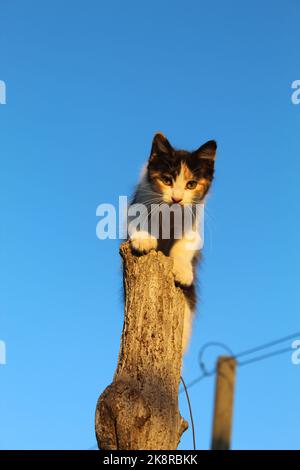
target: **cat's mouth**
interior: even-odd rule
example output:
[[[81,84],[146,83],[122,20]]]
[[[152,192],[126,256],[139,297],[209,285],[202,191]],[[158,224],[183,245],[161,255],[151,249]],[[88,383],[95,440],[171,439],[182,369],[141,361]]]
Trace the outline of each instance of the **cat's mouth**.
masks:
[[[179,201],[168,201],[167,203],[170,207],[175,206],[185,207],[188,206],[192,205],[192,202],[188,203],[189,202]]]
[[[169,206],[172,207],[170,206],[176,205],[183,206],[187,204],[182,201],[178,201],[170,200],[169,199],[167,200],[162,201]]]

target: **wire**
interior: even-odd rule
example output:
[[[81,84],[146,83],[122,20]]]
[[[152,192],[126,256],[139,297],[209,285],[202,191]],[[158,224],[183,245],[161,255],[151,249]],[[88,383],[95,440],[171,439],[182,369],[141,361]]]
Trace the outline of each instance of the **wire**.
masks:
[[[190,400],[186,385],[184,380],[182,376],[180,376],[181,381],[183,385],[184,389],[187,399],[189,410],[191,422],[193,439],[193,447],[195,451],[196,449],[196,440],[194,423],[192,409]]]
[[[215,370],[214,368],[212,371],[208,371],[203,360],[203,357],[206,350],[210,347],[218,347],[224,349],[231,357],[235,355],[233,353],[232,351],[226,344],[219,342],[209,342],[205,344],[204,344],[202,348],[200,350],[198,356],[198,360],[199,366],[202,371],[204,375],[210,375],[214,374]]]
[[[261,361],[265,359],[291,351],[291,349],[290,347],[282,349],[274,351],[263,355],[246,360],[241,362],[239,360],[238,363],[237,363],[239,367],[247,365],[252,363]]]
[[[203,345],[199,352],[198,359],[199,366],[202,371],[202,375],[194,379],[186,385],[187,389],[195,385],[204,379],[211,376],[215,375],[217,371],[216,366],[213,370],[208,370],[204,362],[203,357],[205,352],[208,348],[213,346],[222,348],[229,354],[230,358],[234,358],[237,359],[274,346],[282,343],[292,339],[296,337],[300,337],[300,333],[299,331],[292,334],[252,348],[244,351],[239,352],[238,354],[234,354],[230,348],[226,344],[219,342],[209,342]],[[272,357],[278,355],[291,351],[290,347],[274,351],[242,361],[237,360],[237,366],[245,366],[257,362],[259,362]],[[183,393],[183,390],[180,390],[179,393]]]
[[[207,369],[203,360],[203,355],[206,349],[211,346],[215,346],[220,347],[227,351],[230,355],[232,358],[233,354],[230,348],[223,343],[219,342],[209,342],[204,345],[200,350],[198,358],[199,365],[203,372],[204,373],[200,376],[191,381],[187,386],[187,388],[189,388],[203,380],[203,379],[211,376],[215,374],[216,373],[216,369],[210,370]],[[184,390],[180,389],[182,390],[178,390],[180,395]]]
[[[287,341],[292,339],[296,337],[300,337],[300,332],[296,332],[296,333],[286,336],[270,342],[264,344],[245,351],[239,353],[234,356],[236,358],[255,353],[255,352],[272,347],[279,344]]]

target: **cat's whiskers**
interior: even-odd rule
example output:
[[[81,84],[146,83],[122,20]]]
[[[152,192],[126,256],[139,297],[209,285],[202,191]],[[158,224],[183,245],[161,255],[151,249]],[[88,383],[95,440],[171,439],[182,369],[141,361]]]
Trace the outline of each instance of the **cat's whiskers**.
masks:
[[[159,198],[156,199],[152,198],[150,199],[141,201],[140,204],[142,204],[148,207],[149,205],[159,203],[161,202],[161,199]]]

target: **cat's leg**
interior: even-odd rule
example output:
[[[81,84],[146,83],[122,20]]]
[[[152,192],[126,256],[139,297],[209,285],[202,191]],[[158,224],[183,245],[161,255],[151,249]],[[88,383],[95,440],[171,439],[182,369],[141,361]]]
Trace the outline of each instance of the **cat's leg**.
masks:
[[[176,240],[170,251],[170,257],[173,258],[173,273],[176,281],[184,286],[188,286],[192,284],[194,278],[192,262],[194,257],[198,252],[199,248],[200,236],[197,232],[192,231],[185,235],[184,235],[182,239]]]
[[[147,253],[153,249],[155,250],[157,247],[157,239],[146,231],[135,231],[130,235],[130,239],[133,249],[140,253]]]
[[[149,232],[149,210],[152,211],[148,207],[142,204],[135,203],[128,209],[135,211],[133,214],[129,214],[127,222],[128,226],[128,232],[132,247],[136,252],[143,254],[147,253],[153,249],[156,250],[158,242],[156,237]],[[137,217],[137,213],[139,214]]]

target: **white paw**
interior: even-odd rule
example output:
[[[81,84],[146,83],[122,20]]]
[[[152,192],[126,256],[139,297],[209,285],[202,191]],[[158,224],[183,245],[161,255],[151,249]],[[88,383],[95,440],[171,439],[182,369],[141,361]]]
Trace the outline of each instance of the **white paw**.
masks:
[[[181,260],[183,259],[176,259],[176,257],[173,261],[173,272],[175,280],[179,283],[184,286],[189,286],[192,284],[194,276],[193,275],[193,271],[191,263],[186,263],[188,262]]]
[[[133,249],[140,253],[147,253],[153,249],[155,250],[157,247],[157,240],[156,238],[145,231],[138,231],[131,235],[131,242]]]

